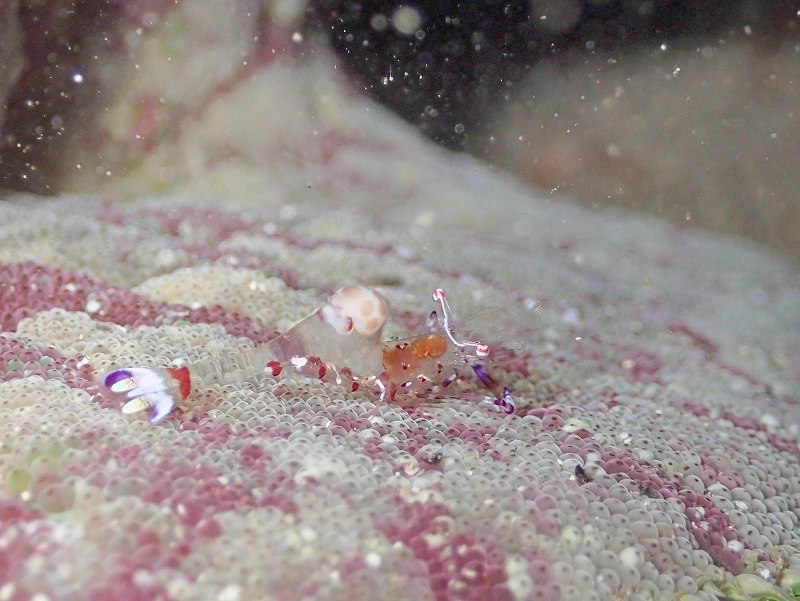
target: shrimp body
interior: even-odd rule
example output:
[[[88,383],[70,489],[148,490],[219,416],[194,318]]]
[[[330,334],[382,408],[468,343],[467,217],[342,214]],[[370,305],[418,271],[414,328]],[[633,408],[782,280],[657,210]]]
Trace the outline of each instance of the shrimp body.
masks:
[[[188,397],[194,387],[237,382],[265,372],[277,377],[286,370],[324,381],[347,386],[352,390],[369,389],[382,400],[425,390],[437,384],[448,386],[461,366],[469,365],[487,389],[494,387],[494,382],[479,362],[490,353],[487,344],[460,340],[450,322],[450,309],[441,288],[434,293],[433,299],[441,305],[441,316],[433,312],[429,321],[430,331],[406,339],[381,342],[381,333],[389,313],[387,301],[376,291],[359,286],[349,286],[335,292],[323,307],[284,333],[256,349],[218,357],[178,368],[158,369],[131,367],[111,371],[102,378],[101,385],[109,393],[127,401],[122,409],[126,414],[149,408],[151,421],[155,423],[165,418],[179,401]],[[510,394],[506,388],[503,393],[493,402],[509,413],[515,409]]]
[[[443,373],[445,365],[440,361],[448,351],[448,342],[444,336],[437,334],[428,334],[406,341],[400,341],[393,343],[385,344],[383,350],[383,365],[390,380],[397,382],[402,382],[409,379],[416,379],[424,383],[436,380]]]

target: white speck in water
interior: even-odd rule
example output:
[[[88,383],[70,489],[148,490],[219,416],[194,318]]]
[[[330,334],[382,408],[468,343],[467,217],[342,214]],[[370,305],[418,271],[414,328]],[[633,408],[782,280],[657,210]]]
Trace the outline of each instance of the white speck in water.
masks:
[[[384,15],[379,13],[374,15],[373,15],[370,21],[370,26],[376,31],[380,32],[384,31],[387,27],[389,22],[387,17]]]
[[[392,14],[392,24],[399,33],[406,35],[413,35],[419,28],[422,23],[422,18],[417,8],[409,6],[401,6]]]

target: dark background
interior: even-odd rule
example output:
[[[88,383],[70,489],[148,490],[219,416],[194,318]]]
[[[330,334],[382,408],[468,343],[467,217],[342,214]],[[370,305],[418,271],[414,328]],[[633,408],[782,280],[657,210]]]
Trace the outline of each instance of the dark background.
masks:
[[[401,2],[316,0],[308,5],[306,27],[325,36],[355,79],[368,94],[418,127],[420,131],[445,147],[484,155],[490,135],[486,113],[509,99],[513,90],[535,63],[569,52],[623,51],[657,40],[705,36],[715,32],[735,32],[746,22],[765,47],[778,46],[785,37],[798,34],[797,2],[774,0],[537,0],[552,8],[564,3],[575,17],[553,32],[534,16],[536,2],[466,1],[431,1],[412,4],[420,14],[423,37],[399,33],[390,23],[380,31],[371,23],[376,14],[390,18]],[[48,194],[59,191],[60,158],[90,109],[103,110],[96,102],[103,94],[89,84],[77,86],[72,78],[77,71],[91,73],[91,66],[122,47],[122,25],[134,10],[146,10],[148,4],[113,0],[82,0],[56,1],[22,0],[17,12],[24,34],[23,50],[27,65],[9,98],[0,151],[0,187]]]

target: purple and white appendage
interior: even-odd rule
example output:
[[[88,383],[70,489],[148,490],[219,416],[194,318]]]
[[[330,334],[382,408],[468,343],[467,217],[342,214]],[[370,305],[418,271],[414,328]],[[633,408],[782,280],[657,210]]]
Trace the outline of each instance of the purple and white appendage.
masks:
[[[176,389],[174,377],[166,370],[137,367],[113,370],[104,376],[100,383],[113,395],[128,401],[122,406],[122,412],[126,414],[150,409],[149,418],[152,423],[157,423],[164,419],[174,408],[176,404]]]
[[[502,409],[506,414],[513,414],[516,410],[516,404],[508,388],[504,386],[502,395],[486,401],[491,402]],[[475,375],[482,383],[486,388],[491,389],[495,387],[495,381],[484,367],[480,364],[473,364],[471,366]]]

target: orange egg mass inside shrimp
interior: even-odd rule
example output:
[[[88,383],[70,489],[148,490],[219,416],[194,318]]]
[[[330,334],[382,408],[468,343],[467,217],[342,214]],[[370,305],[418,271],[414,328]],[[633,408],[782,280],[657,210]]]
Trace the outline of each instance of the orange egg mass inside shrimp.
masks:
[[[387,345],[383,351],[383,360],[384,366],[391,380],[398,383],[423,375],[431,377],[441,370],[436,361],[448,351],[448,342],[443,336],[436,334],[429,334],[415,339],[411,341],[399,342],[393,345]]]

